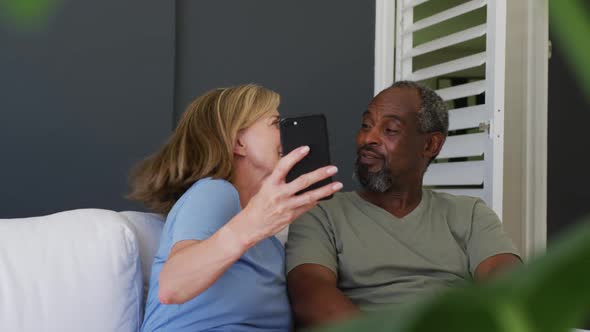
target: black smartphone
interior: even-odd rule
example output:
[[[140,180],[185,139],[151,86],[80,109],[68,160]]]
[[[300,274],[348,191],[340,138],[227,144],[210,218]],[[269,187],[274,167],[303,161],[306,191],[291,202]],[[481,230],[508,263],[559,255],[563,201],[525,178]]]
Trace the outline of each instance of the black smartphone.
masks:
[[[282,119],[280,123],[280,132],[283,156],[297,148],[306,145],[310,147],[310,151],[308,155],[294,166],[286,177],[287,183],[306,173],[313,171],[321,167],[327,166],[331,164],[330,159],[329,142],[326,117],[322,114],[315,115],[292,117]],[[298,194],[321,187],[332,182],[332,178],[329,177],[312,185],[301,191]],[[330,196],[323,199],[328,199],[333,196]]]

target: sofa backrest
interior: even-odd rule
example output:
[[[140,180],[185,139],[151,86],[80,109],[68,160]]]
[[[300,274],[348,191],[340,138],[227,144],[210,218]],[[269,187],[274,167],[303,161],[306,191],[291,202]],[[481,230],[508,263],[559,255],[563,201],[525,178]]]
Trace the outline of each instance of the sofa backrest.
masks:
[[[0,331],[115,331],[119,332],[138,331],[143,317],[143,295],[144,285],[161,231],[159,216],[132,212],[118,213],[113,211],[94,209],[84,209],[63,212],[41,217],[0,220]],[[142,259],[151,262],[142,267]]]
[[[159,246],[160,238],[165,219],[160,215],[152,213],[147,213],[131,211],[123,211],[125,212],[120,212],[130,223],[137,237],[139,247],[142,271],[144,289],[143,298],[145,303],[148,290],[152,263]]]

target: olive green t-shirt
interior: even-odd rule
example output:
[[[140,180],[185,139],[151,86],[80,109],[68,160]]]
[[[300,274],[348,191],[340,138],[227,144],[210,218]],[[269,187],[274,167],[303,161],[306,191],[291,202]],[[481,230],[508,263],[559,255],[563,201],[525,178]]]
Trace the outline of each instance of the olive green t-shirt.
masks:
[[[413,302],[421,297],[472,279],[472,275],[479,264],[488,257],[502,253],[518,254],[511,240],[504,234],[499,218],[482,200],[473,197],[457,196],[424,189],[421,202],[412,212],[402,218],[397,218],[383,209],[366,201],[355,192],[337,193],[331,200],[325,201],[300,217],[290,226],[286,250],[286,263],[287,273],[300,264],[311,263],[322,265],[337,273],[339,289],[364,311],[378,310],[382,307]]]

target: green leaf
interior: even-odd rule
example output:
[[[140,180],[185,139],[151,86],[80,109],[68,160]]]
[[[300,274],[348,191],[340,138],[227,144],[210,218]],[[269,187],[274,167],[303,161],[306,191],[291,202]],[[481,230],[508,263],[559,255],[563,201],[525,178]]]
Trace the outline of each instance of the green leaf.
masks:
[[[0,3],[0,8],[1,18],[5,18],[8,22],[12,23],[17,27],[23,29],[37,28],[42,27],[50,16],[62,2],[61,0],[2,0]]]
[[[581,84],[585,90],[587,96],[590,100],[590,57],[588,56],[590,53],[590,14],[588,10],[589,6],[585,6],[578,0],[549,0],[549,11],[550,23],[556,33],[557,41],[565,50],[564,54],[566,58],[571,65]]]

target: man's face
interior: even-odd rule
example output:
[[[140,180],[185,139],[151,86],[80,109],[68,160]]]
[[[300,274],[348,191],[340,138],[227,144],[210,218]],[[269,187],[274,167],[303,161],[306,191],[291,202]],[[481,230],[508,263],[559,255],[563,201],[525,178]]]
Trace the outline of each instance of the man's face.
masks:
[[[423,153],[426,142],[426,134],[422,133],[419,126],[418,116],[421,104],[417,89],[400,87],[386,90],[377,95],[369,104],[367,111],[363,113],[361,127],[356,136],[357,152],[357,159],[355,167],[355,174],[364,188],[370,191],[385,192],[398,185],[407,177],[412,178],[421,177],[427,162]]]

